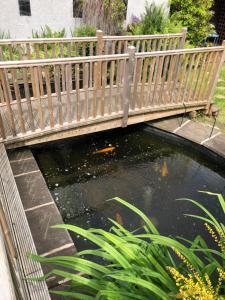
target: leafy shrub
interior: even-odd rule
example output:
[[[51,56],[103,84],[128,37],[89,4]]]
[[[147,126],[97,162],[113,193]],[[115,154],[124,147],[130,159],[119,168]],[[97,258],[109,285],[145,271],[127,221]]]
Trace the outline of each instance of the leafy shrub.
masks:
[[[66,33],[65,28],[61,29],[62,30],[56,31],[52,30],[48,25],[45,25],[43,28],[42,26],[40,31],[33,31],[32,29],[32,37],[35,38],[61,38],[65,37]]]
[[[206,39],[208,35],[214,27],[210,22],[212,18],[213,14],[212,8],[214,1],[212,0],[171,0],[171,17],[172,19],[182,23],[182,25],[188,28],[188,38],[191,44],[195,46],[200,46],[204,39]]]
[[[169,19],[168,14],[163,5],[157,5],[153,2],[152,4],[146,4],[145,8],[145,12],[142,16],[140,22],[139,22],[135,18],[135,22],[131,22],[133,23],[129,26],[131,32],[135,35],[139,35],[143,34],[146,35],[162,33],[173,33],[180,32],[181,27],[182,27],[180,22],[177,22],[171,19],[172,20]]]
[[[111,199],[127,207],[139,216],[144,224],[142,231],[129,232],[123,226],[112,220],[112,227],[109,232],[99,229],[91,229],[85,230],[76,226],[66,225],[58,225],[53,227],[67,229],[86,238],[96,245],[98,249],[86,250],[78,253],[73,256],[60,256],[51,258],[32,256],[34,260],[58,266],[44,278],[55,275],[72,281],[67,291],[51,291],[52,293],[71,297],[76,299],[89,300],[95,299],[122,300],[135,299],[139,300],[160,299],[213,300],[223,300],[225,293],[225,226],[216,219],[206,208],[196,201],[185,199],[180,200],[189,202],[196,206],[204,213],[200,216],[190,215],[190,217],[199,219],[204,222],[206,229],[215,242],[215,249],[210,249],[205,241],[201,236],[197,236],[192,242],[183,239],[161,236],[149,218],[138,209],[132,205],[119,198]],[[220,204],[223,215],[225,215],[225,201],[221,195],[208,193],[212,196],[216,196]],[[94,256],[96,260],[89,259]]]
[[[96,34],[96,28],[94,26],[83,24],[85,25],[82,25],[76,28],[72,31],[71,30],[71,35],[75,37],[84,37],[89,36],[87,37],[95,36]]]

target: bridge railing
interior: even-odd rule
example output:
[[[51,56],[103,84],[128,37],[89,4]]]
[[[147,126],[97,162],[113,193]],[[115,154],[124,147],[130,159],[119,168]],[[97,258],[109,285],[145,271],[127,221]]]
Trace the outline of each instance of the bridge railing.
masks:
[[[0,60],[4,61],[36,59],[60,58],[67,57],[90,56],[109,54],[119,54],[126,53],[129,46],[135,46],[136,52],[169,50],[183,48],[185,42],[187,30],[184,28],[181,33],[175,34],[167,34],[132,36],[133,35],[123,36],[104,36],[102,31],[97,31],[96,37],[57,38],[21,39],[12,40],[10,39],[0,40]]]
[[[87,57],[34,60],[11,62],[0,62],[0,132],[2,140],[7,142],[27,139],[75,127],[80,127],[90,124],[105,122],[106,120],[121,119],[121,126],[126,126],[131,116],[144,114],[157,111],[159,115],[168,110],[182,108],[197,107],[206,108],[211,100],[219,70],[223,63],[224,47],[219,47],[171,50],[158,52],[136,53],[135,47],[129,47],[127,54],[107,55]]]

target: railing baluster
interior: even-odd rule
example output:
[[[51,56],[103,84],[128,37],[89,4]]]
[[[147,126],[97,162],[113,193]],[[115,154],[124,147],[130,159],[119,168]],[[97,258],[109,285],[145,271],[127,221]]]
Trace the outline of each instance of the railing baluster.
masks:
[[[76,99],[77,105],[76,109],[77,115],[77,122],[80,122],[80,117],[81,119],[80,114],[80,69],[79,64],[76,64],[75,67],[75,72],[76,88]]]
[[[40,128],[42,131],[45,127],[44,120],[44,114],[42,106],[42,100],[40,94],[40,90],[39,73],[39,69],[38,67],[34,67],[33,69],[34,77],[35,88],[37,101],[38,101],[38,112],[39,116]]]
[[[8,79],[8,73],[7,69],[0,69],[0,76],[2,83],[3,88],[4,96],[6,102],[7,108],[7,113],[8,115],[10,128],[13,136],[16,136],[16,130],[14,116],[11,104],[12,104],[12,96],[10,87]]]
[[[48,66],[45,66],[44,69],[45,76],[45,80],[47,92],[48,109],[48,111],[50,126],[52,128],[54,128],[54,115],[52,99],[51,85],[50,81],[49,68]]]
[[[12,69],[11,72],[13,83],[15,95],[17,103],[18,113],[19,121],[21,129],[21,132],[24,134],[26,131],[23,116],[23,112],[21,102],[21,97],[18,82],[17,75],[17,71],[16,69]]]
[[[60,77],[61,79],[60,72],[60,66],[58,65],[56,65],[54,69],[54,80],[55,90],[57,98],[58,115],[59,119],[59,125],[62,126],[63,124],[63,116],[62,105],[63,107],[61,94]]]

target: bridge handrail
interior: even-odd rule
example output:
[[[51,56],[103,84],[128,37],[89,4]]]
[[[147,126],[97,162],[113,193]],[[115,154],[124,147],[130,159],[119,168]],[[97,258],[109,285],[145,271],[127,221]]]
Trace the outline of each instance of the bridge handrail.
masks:
[[[96,36],[92,37],[79,37],[57,38],[38,38],[16,39],[0,39],[0,45],[15,44],[28,44],[26,43],[34,44],[39,43],[37,44],[46,43],[57,43],[62,42],[60,43],[79,42],[96,42],[98,38]],[[169,38],[173,38],[182,37],[184,33],[177,33],[173,34],[166,34],[144,35],[136,35],[114,36],[103,36],[103,40],[106,41],[111,41],[116,40],[120,41],[129,40],[145,40],[152,39]]]
[[[156,110],[159,117],[172,108],[181,111],[186,111],[187,107],[209,108],[215,88],[219,72],[224,61],[224,43],[223,46],[191,49],[183,49],[137,53],[135,47],[128,47],[128,53],[124,54],[103,55],[79,57],[0,62],[0,136],[4,142],[16,142],[34,137],[47,135],[58,130],[64,131],[73,126],[77,127],[102,122],[109,122],[114,118],[122,118],[122,126],[126,126],[133,115],[140,115],[134,120],[148,120],[144,116],[146,112]]]
[[[126,53],[124,54],[100,55],[95,56],[75,57],[63,58],[43,59],[10,61],[0,61],[0,69],[8,68],[6,69],[21,67],[29,67],[42,66],[64,64],[69,64],[97,62],[110,61],[115,60],[115,61],[123,59],[128,59],[130,54]],[[134,53],[136,58],[140,58],[166,56],[178,55],[185,54],[204,53],[218,51],[224,52],[224,46],[215,46],[213,47],[193,48],[181,49],[161,51]]]
[[[166,50],[183,48],[186,40],[187,31],[184,27],[180,33],[170,34],[143,35],[111,36],[104,36],[102,31],[97,31],[95,37],[85,37],[63,38],[17,39],[8,39],[0,40],[0,61],[23,60],[30,59],[28,60],[55,58],[72,57],[89,56],[115,54],[122,54],[127,52],[128,46],[132,45],[136,47],[136,52],[144,52]]]

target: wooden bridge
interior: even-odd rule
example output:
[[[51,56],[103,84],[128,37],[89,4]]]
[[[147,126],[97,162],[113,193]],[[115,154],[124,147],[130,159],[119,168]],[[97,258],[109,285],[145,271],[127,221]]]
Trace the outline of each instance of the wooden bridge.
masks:
[[[223,60],[224,47],[215,47],[192,49],[182,49],[185,41],[185,31],[180,34],[150,36],[104,37],[99,31],[97,37],[86,38],[38,40],[0,41],[1,57],[6,60],[0,62],[0,130],[1,140],[10,148],[50,141],[127,125],[178,114],[194,110],[205,109],[209,106],[220,66]],[[15,57],[23,60],[12,61]],[[53,58],[58,55],[62,57]],[[78,56],[83,54],[87,56]]]
[[[45,142],[118,127],[125,127],[132,124],[203,109],[209,110],[220,69],[224,61],[224,46],[192,49],[183,49],[186,36],[186,29],[177,34],[145,36],[104,36],[99,30],[96,37],[56,39],[0,40],[0,198],[0,258],[0,264],[3,271],[1,282],[5,281],[3,292],[4,297],[8,299],[28,299],[50,299],[46,282],[30,283],[23,279],[32,273],[39,277],[43,274],[40,264],[27,259],[27,253],[36,251],[19,193],[12,172],[5,148],[13,148]],[[10,280],[13,272],[13,285]]]

